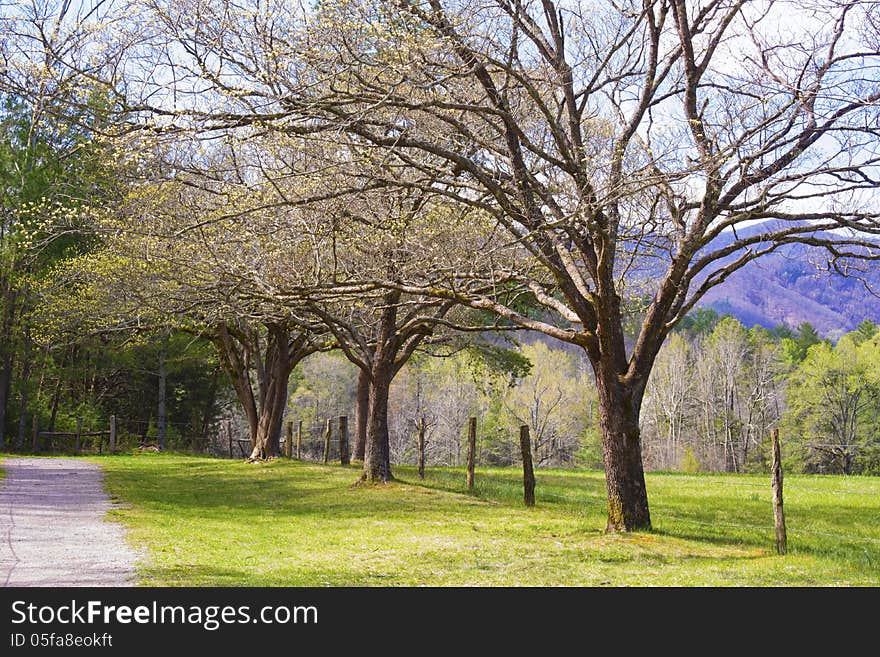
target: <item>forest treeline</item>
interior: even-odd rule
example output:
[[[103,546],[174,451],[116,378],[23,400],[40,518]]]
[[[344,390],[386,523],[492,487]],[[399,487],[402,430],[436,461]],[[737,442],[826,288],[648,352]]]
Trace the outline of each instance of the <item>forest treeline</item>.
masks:
[[[770,464],[770,431],[774,426],[781,430],[787,469],[806,473],[880,474],[880,345],[877,324],[867,319],[835,344],[820,337],[811,325],[747,328],[734,318],[703,307],[691,314],[663,348],[650,381],[641,419],[644,461],[650,470],[737,472],[766,472]],[[469,352],[415,359],[401,374],[392,391],[390,436],[393,462],[416,464],[418,421],[425,418],[427,463],[452,466],[463,465],[466,454],[465,429],[469,416],[479,417],[478,460],[490,466],[519,464],[518,426],[529,425],[535,463],[540,467],[602,468],[602,457],[595,393],[588,364],[577,351],[532,335],[514,350],[529,363],[520,374],[489,365]],[[293,379],[289,416],[319,437],[326,420],[355,409],[356,371],[339,355],[321,353],[305,361]]]

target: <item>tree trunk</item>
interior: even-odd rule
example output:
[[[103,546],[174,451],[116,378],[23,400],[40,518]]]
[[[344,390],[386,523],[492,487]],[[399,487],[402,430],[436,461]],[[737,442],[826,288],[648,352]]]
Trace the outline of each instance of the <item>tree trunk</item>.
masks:
[[[360,368],[358,377],[357,396],[356,431],[353,459],[357,461],[364,461],[369,411],[370,379],[370,373]]]
[[[13,362],[12,357],[11,350],[5,351],[9,348],[4,345],[4,353],[0,354],[0,449],[4,448],[5,436],[6,414],[11,387]]]
[[[273,414],[274,424],[270,438],[271,440],[271,452],[273,456],[281,456],[281,438],[288,399],[288,388],[289,374],[284,380],[281,392],[281,399],[277,401],[278,406],[277,411]]]
[[[211,421],[214,417],[214,409],[216,404],[219,375],[219,370],[215,369],[213,373],[206,403],[203,415],[201,436],[205,438],[208,436],[208,432]]]
[[[371,361],[369,403],[363,473],[360,480],[371,483],[386,482],[392,479],[390,463],[390,443],[388,425],[388,406],[391,383],[400,366],[396,361],[398,357],[397,353],[400,346],[396,323],[397,319],[397,305],[402,293],[392,290],[383,297],[384,307],[379,325],[375,348]]]
[[[238,400],[245,414],[248,425],[252,449],[257,445],[258,410],[250,378],[248,359],[245,349],[239,346],[229,331],[225,323],[218,324],[215,342],[220,358],[221,365],[229,376]]]
[[[159,449],[164,451],[166,447],[167,425],[167,409],[166,398],[167,376],[167,357],[166,348],[167,338],[163,338],[159,356],[158,391],[157,422],[158,444]]]
[[[30,361],[28,350],[25,348],[22,377],[18,428],[16,443],[16,449],[21,450],[23,446],[24,437],[26,429],[26,422],[28,402],[28,391],[32,369],[32,365]]]
[[[249,459],[254,460],[264,460],[280,454],[280,436],[283,424],[283,417],[286,406],[286,394],[280,394],[279,390],[273,390],[272,394],[267,396],[259,410],[252,451]],[[272,387],[277,388],[281,387],[276,381]]]
[[[250,460],[264,460],[279,455],[280,435],[283,424],[283,417],[286,406],[286,395],[274,394],[267,398],[259,412]]]
[[[603,376],[599,374],[597,378],[600,424],[603,447],[606,484],[608,499],[608,517],[606,532],[619,532],[651,529],[651,523],[642,461],[639,422],[640,399],[637,392],[619,382],[615,374]]]
[[[370,388],[366,443],[364,458],[364,469],[361,480],[372,483],[386,482],[392,479],[390,463],[390,444],[388,428],[388,405],[391,381],[393,376],[391,363],[382,362],[378,361],[374,366]]]
[[[251,443],[251,452],[249,460],[262,460],[280,454],[280,436],[286,407],[289,377],[294,367],[309,351],[302,336],[296,340],[300,344],[291,350],[289,331],[278,325],[267,325],[267,342],[265,352],[265,362],[259,363],[263,373],[258,378],[258,394],[254,395],[254,388],[251,380],[249,350],[253,347],[236,341],[226,324],[222,323],[218,325],[215,342],[221,357],[221,364],[231,379],[238,399],[241,404],[247,418]]]
[[[291,358],[288,346],[288,331],[274,325],[269,327],[269,334],[266,348],[265,377],[262,383],[264,389],[260,391],[261,404],[259,409],[255,441],[249,460],[263,460],[280,454],[280,438],[287,401],[288,381],[296,359]]]
[[[425,476],[425,447],[426,449],[425,441],[426,423],[424,417],[420,417],[418,425],[418,473],[420,480],[424,480]]]
[[[16,293],[7,287],[3,301],[3,309],[4,313],[2,325],[2,334],[0,334],[0,449],[4,447],[8,404],[11,390],[14,364],[14,351],[12,343],[12,329],[15,317],[15,307]]]

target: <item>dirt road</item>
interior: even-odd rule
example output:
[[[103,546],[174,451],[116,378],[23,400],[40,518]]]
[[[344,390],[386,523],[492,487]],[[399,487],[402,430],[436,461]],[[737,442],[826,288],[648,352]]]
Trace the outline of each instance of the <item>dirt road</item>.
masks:
[[[104,514],[113,506],[102,485],[102,473],[98,465],[81,460],[61,458],[6,458],[0,465],[7,475],[0,482],[0,586],[125,586],[134,584],[136,562],[139,556],[125,541],[123,528],[119,524],[108,521]]]

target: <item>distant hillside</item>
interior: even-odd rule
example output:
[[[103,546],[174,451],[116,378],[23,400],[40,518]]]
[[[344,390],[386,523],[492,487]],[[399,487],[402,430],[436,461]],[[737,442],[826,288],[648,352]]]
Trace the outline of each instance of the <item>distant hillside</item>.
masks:
[[[713,308],[721,313],[729,313],[748,326],[759,324],[770,328],[783,323],[793,327],[807,320],[824,336],[835,338],[855,328],[858,323],[865,319],[880,321],[880,265],[866,262],[865,282],[855,277],[847,277],[822,271],[825,261],[824,254],[815,248],[802,245],[787,245],[775,253],[752,262],[706,295],[700,305]]]

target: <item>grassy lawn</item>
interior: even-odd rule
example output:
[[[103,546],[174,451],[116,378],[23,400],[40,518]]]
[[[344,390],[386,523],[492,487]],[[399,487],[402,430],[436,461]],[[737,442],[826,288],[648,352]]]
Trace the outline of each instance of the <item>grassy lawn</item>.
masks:
[[[516,469],[478,469],[476,494],[465,493],[463,470],[429,468],[427,480],[419,485],[413,468],[397,467],[397,483],[383,487],[351,488],[357,469],[280,460],[261,465],[173,454],[91,457],[105,468],[108,490],[125,505],[112,514],[130,528],[131,539],[151,556],[140,566],[141,585],[240,586],[343,586],[678,585],[682,586],[753,585],[880,585],[880,478],[787,475],[785,482],[790,554],[783,558],[774,555],[769,476],[650,474],[648,481],[655,531],[623,536],[604,536],[604,481],[600,472],[538,471],[537,507],[528,510],[521,505],[520,474]]]

